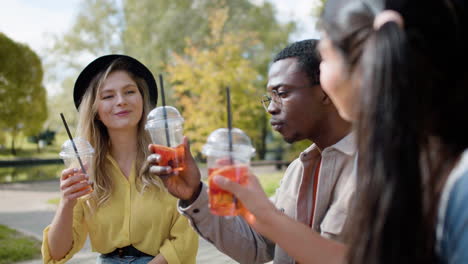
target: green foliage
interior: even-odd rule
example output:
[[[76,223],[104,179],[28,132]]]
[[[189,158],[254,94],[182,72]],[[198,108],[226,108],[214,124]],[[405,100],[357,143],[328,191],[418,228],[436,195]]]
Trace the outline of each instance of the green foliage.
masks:
[[[125,24],[122,13],[117,0],[82,0],[80,4],[80,8],[71,29],[62,36],[56,37],[54,46],[50,49],[51,55],[58,55],[53,64],[63,66],[59,69],[63,71],[63,67],[81,70],[83,66],[79,59],[84,55],[87,57],[86,61],[101,55],[112,53],[119,53],[123,52],[122,39],[122,30],[124,30]]]
[[[6,134],[2,131],[0,131],[0,148],[6,144]]]
[[[292,144],[287,147],[286,152],[283,158],[283,160],[289,161],[293,161],[294,159],[298,158],[301,152],[302,152],[312,144],[313,143],[309,140],[301,140],[303,141],[296,142]]]
[[[0,33],[0,59],[3,63],[0,64],[0,96],[1,100],[0,107],[0,117],[1,115],[0,126],[12,135],[12,149],[14,152],[14,141],[16,136],[21,132],[30,135],[38,132],[47,118],[46,91],[42,84],[43,73],[41,61],[37,54],[25,45],[15,42],[2,33]]]
[[[279,184],[284,174],[284,171],[276,171],[278,172],[270,173],[266,173],[258,174],[257,176],[263,189],[267,195],[269,197],[275,194],[276,189],[279,187]]]
[[[210,37],[210,26],[209,13],[213,10],[228,9],[228,15],[221,31],[241,35],[245,32],[257,32],[259,41],[256,45],[244,48],[244,56],[248,57],[261,73],[265,72],[272,55],[287,43],[289,35],[295,28],[295,23],[282,25],[277,22],[272,5],[268,3],[258,6],[247,0],[228,1],[224,0],[199,0],[195,2],[190,0],[127,0],[122,2],[126,28],[122,35],[124,52],[142,59],[154,72],[163,72],[166,64],[171,61],[171,53],[181,54],[187,46],[187,38],[194,46],[209,45],[205,39]]]
[[[40,252],[41,242],[35,239],[23,235],[18,232],[3,225],[0,225],[0,264],[6,264],[10,263],[24,260],[28,260],[40,257]]]
[[[55,142],[51,145],[46,146],[41,150],[41,154],[37,152],[37,144],[30,142],[24,137],[18,137],[16,154],[14,156],[8,148],[0,148],[0,159],[28,158],[44,159],[45,158],[59,158],[58,154],[61,148],[61,144],[68,138],[65,132],[62,134],[56,134]],[[6,143],[11,141],[11,135],[7,134],[5,138]]]
[[[55,131],[56,131],[57,135],[62,135],[67,137],[63,123],[59,115],[61,113],[63,113],[65,117],[73,135],[75,135],[75,131],[78,121],[78,114],[74,104],[72,93],[72,89],[74,84],[75,79],[71,77],[68,77],[62,81],[62,87],[66,88],[62,92],[51,97],[49,97],[49,118],[46,123],[45,126],[50,128]],[[63,140],[58,142],[63,143]]]
[[[312,12],[312,16],[319,17],[320,17],[321,14],[323,10],[325,4],[327,0],[315,0],[313,3]]]
[[[211,28],[211,36],[205,40],[205,46],[213,47],[209,49],[189,43],[183,55],[175,55],[175,62],[168,67],[169,79],[173,86],[180,108],[185,119],[186,134],[191,140],[191,149],[199,155],[202,146],[211,132],[220,127],[227,127],[226,98],[225,87],[230,86],[233,115],[233,126],[243,130],[255,141],[261,140],[257,123],[258,117],[264,111],[258,100],[258,96],[254,84],[256,79],[259,74],[250,61],[243,57],[244,47],[253,45],[257,42],[255,34],[245,33],[240,36],[223,32],[229,9],[216,9],[210,14]]]
[[[55,44],[49,53],[47,66],[63,75],[70,76],[62,84],[64,92],[51,99],[51,107],[57,113],[51,113],[50,128],[59,128],[57,112],[64,111],[72,126],[75,122],[76,110],[74,109],[70,95],[78,72],[95,57],[110,53],[124,53],[141,60],[155,75],[166,71],[168,64],[172,64],[176,59],[172,54],[184,57],[191,46],[200,49],[210,49],[215,47],[206,39],[211,38],[210,18],[207,14],[216,10],[228,10],[225,22],[219,30],[223,34],[231,34],[233,40],[239,38],[243,39],[255,32],[256,41],[250,45],[242,45],[239,60],[249,61],[249,67],[254,69],[255,78],[249,73],[245,73],[250,76],[240,78],[250,82],[240,86],[233,82],[229,83],[233,89],[239,91],[245,86],[252,87],[251,98],[256,100],[265,89],[267,68],[272,56],[287,44],[289,36],[295,29],[295,23],[280,24],[275,17],[275,11],[270,3],[266,2],[261,5],[255,5],[249,0],[228,1],[224,0],[121,0],[83,0],[73,26],[70,31],[56,38]],[[254,113],[254,118],[249,118],[258,128],[255,144],[258,152],[263,156],[265,146],[264,141],[269,127],[265,113],[258,115]],[[176,105],[180,100],[168,84],[166,87],[168,104]],[[219,59],[211,67],[224,68],[223,60]],[[236,73],[238,78],[243,72],[232,73],[230,79]],[[257,105],[250,109],[255,113]],[[63,68],[71,70],[64,72]]]
[[[51,145],[54,141],[56,132],[48,129],[45,130],[35,135],[31,136],[28,137],[28,141],[33,143],[37,143],[41,140],[43,140],[47,145]]]

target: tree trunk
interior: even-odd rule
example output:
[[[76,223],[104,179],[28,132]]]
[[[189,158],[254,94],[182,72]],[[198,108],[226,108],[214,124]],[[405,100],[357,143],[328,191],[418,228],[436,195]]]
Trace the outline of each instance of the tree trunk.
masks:
[[[267,129],[268,124],[267,123],[267,115],[268,114],[264,113],[261,118],[261,141],[259,145],[258,152],[258,156],[260,160],[264,160],[266,155],[266,147]]]
[[[15,157],[17,153],[16,154],[15,143],[16,131],[13,131],[12,135],[11,148],[11,152]]]

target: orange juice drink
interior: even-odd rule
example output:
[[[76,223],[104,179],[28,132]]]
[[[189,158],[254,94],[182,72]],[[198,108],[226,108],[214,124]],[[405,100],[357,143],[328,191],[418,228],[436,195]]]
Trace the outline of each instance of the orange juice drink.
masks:
[[[151,138],[153,145],[151,150],[161,156],[160,166],[171,166],[174,172],[184,170],[185,166],[184,158],[185,156],[185,148],[183,144],[183,128],[184,120],[177,109],[171,106],[160,106],[155,108],[148,114],[145,128]]]
[[[248,166],[243,164],[238,164],[234,165],[228,165],[223,167],[215,168],[211,168],[208,170],[209,192],[209,204],[211,213],[222,216],[232,216],[237,215],[237,202],[234,197],[233,194],[224,190],[219,188],[213,181],[213,176],[218,175],[223,176],[242,185],[246,185],[247,181]]]
[[[62,150],[59,154],[67,168],[74,168],[81,169],[82,164],[87,174],[90,178],[90,180],[94,182],[93,171],[93,158],[95,153],[94,149],[89,142],[81,138],[75,138],[74,140],[78,153],[76,153],[73,147],[71,140],[67,140],[62,146]],[[87,189],[91,192],[94,190],[91,186],[88,186],[77,190],[80,191]],[[81,165],[78,159],[78,155],[80,157]],[[84,181],[79,182],[83,183]]]
[[[159,165],[162,166],[171,166],[173,171],[180,171],[184,170],[185,166],[185,158],[184,160],[185,152],[185,148],[183,144],[181,144],[176,147],[169,147],[156,144],[154,144],[153,147],[154,152],[160,155],[161,157]]]
[[[242,185],[246,185],[250,162],[255,152],[249,137],[241,130],[237,128],[233,128],[230,130],[226,128],[219,128],[212,132],[207,139],[207,143],[202,147],[202,152],[207,158],[209,193],[209,204],[211,213],[216,215],[229,217],[242,214],[243,206],[230,192],[220,189],[218,185],[214,183],[213,179],[216,174],[227,178]]]

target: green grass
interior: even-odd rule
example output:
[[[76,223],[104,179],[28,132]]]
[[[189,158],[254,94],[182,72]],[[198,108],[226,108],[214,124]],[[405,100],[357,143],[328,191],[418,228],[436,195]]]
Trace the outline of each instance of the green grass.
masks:
[[[60,198],[52,198],[47,201],[48,204],[57,205],[60,203]]]
[[[284,174],[284,173],[285,172],[282,171],[278,172],[262,174],[257,175],[262,186],[265,192],[269,197],[275,194],[275,190],[279,187],[279,183]]]
[[[40,252],[41,242],[33,238],[24,235],[18,232],[3,225],[0,225],[0,264],[5,264],[14,262],[39,258],[41,253]]]

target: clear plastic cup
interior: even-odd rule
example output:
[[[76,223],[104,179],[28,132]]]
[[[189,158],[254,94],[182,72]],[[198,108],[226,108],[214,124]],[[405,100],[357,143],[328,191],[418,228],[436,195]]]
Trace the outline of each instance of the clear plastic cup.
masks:
[[[237,128],[232,128],[232,153],[229,149],[228,128],[220,128],[211,133],[202,149],[202,153],[207,156],[209,195],[209,205],[211,213],[222,216],[234,216],[238,214],[240,209],[239,205],[231,193],[221,189],[213,182],[213,176],[218,175],[223,176],[242,185],[247,184],[247,176],[250,166],[250,161],[255,153],[255,149],[252,145],[250,138],[241,130]]]
[[[92,175],[93,167],[92,169],[93,163],[93,159],[95,151],[89,142],[84,139],[80,138],[74,138],[73,140],[78,151],[78,154],[84,167],[85,167],[86,172],[90,178],[89,179],[94,183],[94,176]],[[78,159],[77,154],[74,149],[71,140],[66,140],[63,144],[61,148],[61,152],[59,154],[67,168],[73,168],[82,169]],[[90,188],[92,192],[92,187],[85,187]]]
[[[184,120],[177,109],[171,106],[161,106],[154,109],[148,114],[145,128],[151,136],[152,142],[155,145],[153,149],[157,154],[161,155],[160,166],[171,166],[173,171],[182,171],[185,167],[185,148],[183,144],[183,126]],[[166,111],[167,120],[164,116],[164,108]]]

